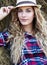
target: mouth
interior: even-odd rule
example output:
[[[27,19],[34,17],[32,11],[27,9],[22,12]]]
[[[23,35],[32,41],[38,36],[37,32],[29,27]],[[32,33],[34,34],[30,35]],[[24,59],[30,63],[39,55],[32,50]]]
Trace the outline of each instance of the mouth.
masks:
[[[27,21],[29,19],[20,19],[23,21]]]

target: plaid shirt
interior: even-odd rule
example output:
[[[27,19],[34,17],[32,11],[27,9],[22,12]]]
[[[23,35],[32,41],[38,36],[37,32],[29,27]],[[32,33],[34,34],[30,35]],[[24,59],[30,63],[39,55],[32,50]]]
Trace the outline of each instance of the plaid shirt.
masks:
[[[25,39],[24,44],[25,42],[25,47],[23,47],[22,52],[21,59],[19,63],[16,65],[47,65],[47,59],[43,51],[40,46],[39,46],[37,41],[36,38],[31,35],[27,33],[25,33]]]
[[[4,42],[8,40],[7,39],[9,35],[10,34],[6,31],[7,32],[0,32],[0,46],[6,46],[6,42]]]
[[[36,39],[36,38],[31,35],[27,33],[25,33],[25,38],[24,42],[25,44],[25,48],[24,46],[22,50],[22,54],[20,60],[20,62],[16,65],[47,65],[47,59],[43,51],[38,44],[37,40]],[[6,46],[6,43],[3,41],[6,41],[9,35],[9,33],[7,32],[0,32],[0,46]]]

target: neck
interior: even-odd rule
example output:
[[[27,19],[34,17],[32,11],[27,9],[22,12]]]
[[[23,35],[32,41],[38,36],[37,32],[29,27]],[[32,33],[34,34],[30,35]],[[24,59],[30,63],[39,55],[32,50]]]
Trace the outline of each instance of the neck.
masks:
[[[30,24],[28,25],[23,26],[24,31],[29,33],[32,34],[33,34],[32,25]]]

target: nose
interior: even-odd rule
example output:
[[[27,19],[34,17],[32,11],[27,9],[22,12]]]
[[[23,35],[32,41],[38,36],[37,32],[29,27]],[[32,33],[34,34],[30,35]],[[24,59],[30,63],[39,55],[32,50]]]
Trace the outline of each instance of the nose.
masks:
[[[22,15],[22,17],[26,17],[26,14],[23,10]]]

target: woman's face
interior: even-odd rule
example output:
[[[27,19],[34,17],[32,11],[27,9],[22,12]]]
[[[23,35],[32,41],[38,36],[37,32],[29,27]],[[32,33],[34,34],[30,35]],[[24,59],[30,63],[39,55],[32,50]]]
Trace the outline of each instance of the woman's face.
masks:
[[[23,7],[19,7],[18,10],[18,16],[19,20],[22,25],[27,25],[32,23],[34,16],[34,11],[32,7],[30,6],[27,6]]]

